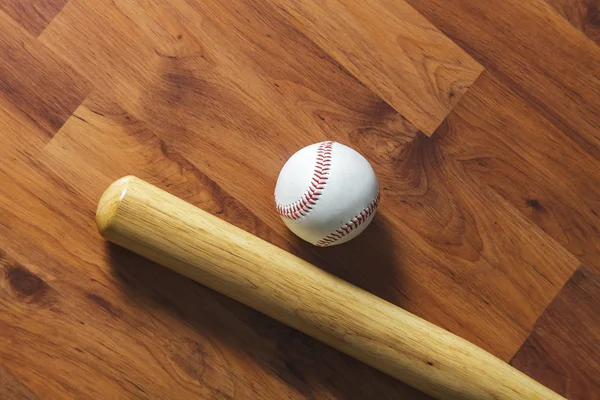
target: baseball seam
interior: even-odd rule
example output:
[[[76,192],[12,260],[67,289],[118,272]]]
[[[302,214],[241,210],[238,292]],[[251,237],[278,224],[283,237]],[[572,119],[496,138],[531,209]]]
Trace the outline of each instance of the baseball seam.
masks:
[[[327,182],[331,165],[333,141],[326,141],[319,144],[317,151],[317,157],[311,182],[309,187],[300,199],[290,204],[284,205],[276,202],[276,208],[279,214],[284,217],[295,220],[302,218],[308,214],[317,203]]]
[[[349,234],[367,220],[370,216],[374,214],[377,208],[380,198],[380,192],[378,192],[376,198],[365,208],[348,222],[338,229],[316,242],[315,245],[321,247],[326,247],[339,240]]]

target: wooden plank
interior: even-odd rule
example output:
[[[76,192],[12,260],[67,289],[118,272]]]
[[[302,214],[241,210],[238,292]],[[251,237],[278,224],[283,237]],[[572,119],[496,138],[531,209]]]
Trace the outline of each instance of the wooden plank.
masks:
[[[7,161],[14,157],[35,157],[39,152],[50,140],[48,132],[27,114],[10,102],[4,95],[0,93],[0,120],[2,124],[2,129],[0,129],[0,157]]]
[[[380,163],[376,169],[383,189],[380,211],[390,225],[388,245],[402,267],[396,278],[397,302],[402,306],[462,336],[504,358],[509,358],[526,335],[536,318],[577,266],[577,260],[539,230],[529,223],[495,193],[441,151],[436,142],[423,136],[404,147],[387,169]],[[339,249],[335,255],[341,257],[350,250]]]
[[[111,2],[71,1],[40,39],[58,53],[71,59],[74,66],[101,88],[109,88],[111,94],[132,116],[149,124],[153,131],[183,154],[201,149],[203,156],[194,161],[197,166],[234,196],[261,208],[272,225],[279,224],[279,217],[272,212],[272,191],[277,172],[287,157],[304,145],[328,139],[338,134],[374,134],[389,137],[392,146],[398,146],[414,138],[417,130],[381,99],[343,70],[321,50],[287,23],[279,19],[276,11],[261,2],[234,4],[218,2],[179,2],[159,3],[153,8],[128,3],[118,8]],[[234,177],[243,169],[255,178],[240,186]],[[248,196],[249,192],[270,194],[264,197]],[[95,40],[101,31],[106,40]]]
[[[511,364],[571,400],[587,400],[600,398],[600,318],[597,307],[600,302],[600,277],[583,265],[573,276],[537,322],[533,331],[522,347],[512,360]]]
[[[567,135],[536,113],[535,108],[491,74],[486,72],[449,117],[443,130],[438,131],[438,140],[445,153],[462,164],[467,171],[492,187],[515,208],[537,225],[591,268],[600,266],[600,201],[600,176],[595,171],[600,170],[600,162],[583,149]]]
[[[575,27],[582,31],[587,37],[599,44],[600,44],[600,27],[598,23],[598,20],[600,16],[600,3],[596,0],[546,0],[554,9]]]
[[[0,4],[0,9],[17,22],[31,34],[37,37],[48,24],[69,0],[29,0],[25,1],[19,0],[3,0]]]
[[[414,9],[404,1],[379,0],[366,2],[358,2],[343,0],[330,0],[306,3],[283,0],[275,1],[293,23],[323,49],[330,54],[349,71],[385,100],[425,134],[431,135],[479,75],[483,68]]]
[[[40,44],[4,13],[0,11],[0,71],[0,92],[4,97],[18,108],[51,137],[71,114],[89,92],[90,86],[88,81],[78,74],[56,55]]]
[[[288,111],[285,120],[290,118],[290,103],[294,103],[295,114],[312,116],[311,129],[323,121],[317,114],[328,109],[310,109],[310,101],[320,99],[325,105],[362,113],[391,113],[389,107],[382,100],[353,78],[325,53],[289,24],[279,18],[274,9],[263,2],[254,1],[233,5],[211,1],[207,2],[159,1],[141,4],[104,1],[75,0],[70,2],[39,39],[56,53],[70,60],[75,69],[95,83],[97,87],[110,89],[123,105],[133,109],[145,105],[131,100],[137,96],[154,94],[160,100],[160,93],[148,93],[147,86],[169,83],[185,87],[184,78],[197,85],[204,82],[219,86],[212,88],[239,92],[253,90],[258,92],[252,99],[247,92],[245,101],[258,102],[257,110],[270,105],[274,112]],[[96,40],[99,33],[107,37],[105,41]],[[183,97],[168,100],[183,102]],[[227,109],[219,110],[227,116]],[[272,103],[264,103],[272,97]],[[294,120],[292,125],[302,122]]]
[[[430,1],[406,0],[478,61],[489,71],[494,73],[514,91],[526,99],[537,113],[541,114],[593,157],[600,160],[600,142],[598,138],[600,123],[600,77],[597,72],[600,61],[600,48],[560,16],[543,0],[522,1],[510,0],[497,4],[493,2],[474,0],[434,0]]]
[[[0,394],[2,398],[18,400],[30,400],[39,399],[27,386],[8,371],[4,368],[0,367]]]

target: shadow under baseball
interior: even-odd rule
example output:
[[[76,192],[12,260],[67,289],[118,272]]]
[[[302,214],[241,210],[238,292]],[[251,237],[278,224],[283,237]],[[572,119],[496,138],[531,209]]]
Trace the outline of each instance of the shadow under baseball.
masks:
[[[391,233],[393,229],[389,220],[384,214],[378,212],[363,233],[348,242],[340,245],[323,248],[313,246],[298,238],[294,239],[294,245],[303,253],[311,253],[311,262],[323,269],[381,298],[399,306],[403,305],[403,296],[402,292],[403,274],[401,250],[401,244],[394,242]]]

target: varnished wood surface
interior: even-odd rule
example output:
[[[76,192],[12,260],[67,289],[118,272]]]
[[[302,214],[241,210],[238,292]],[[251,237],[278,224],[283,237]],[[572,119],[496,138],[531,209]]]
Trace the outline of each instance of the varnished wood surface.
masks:
[[[600,2],[597,0],[548,0],[548,3],[560,14],[574,26],[583,32],[584,34],[597,43],[600,43]]]
[[[284,16],[349,71],[425,134],[431,135],[482,71],[482,67],[408,4],[403,1],[373,0],[366,2],[335,0],[302,3],[283,0],[277,2]]]
[[[378,90],[371,79],[344,64],[329,44],[350,48],[373,39],[366,36],[345,42],[316,43],[315,32],[282,14],[281,1],[220,2],[216,1],[31,0],[2,2],[0,9],[0,213],[0,361],[2,398],[211,398],[427,398],[394,380],[225,297],[103,241],[95,231],[94,210],[101,193],[115,178],[132,173],[480,346],[570,398],[587,400],[598,394],[600,368],[591,355],[598,354],[598,341],[590,334],[567,340],[578,332],[595,332],[600,304],[592,289],[600,273],[600,140],[600,50],[589,34],[596,19],[586,18],[587,31],[562,10],[576,2],[532,0],[496,3],[473,0],[406,1],[484,69],[431,137]],[[361,151],[375,167],[382,187],[382,206],[371,227],[351,245],[317,250],[297,240],[282,224],[273,209],[272,192],[279,168],[298,147],[325,139],[337,140]],[[378,73],[394,74],[389,57]],[[362,34],[376,29],[369,25],[360,27]]]
[[[581,398],[596,399],[600,398],[600,386],[597,379],[600,362],[600,348],[596,346],[587,346],[581,343],[600,343],[600,318],[597,311],[600,294],[600,278],[583,265],[571,278],[536,323],[532,334],[513,358],[510,363],[536,379],[547,381],[549,386],[571,398]]]

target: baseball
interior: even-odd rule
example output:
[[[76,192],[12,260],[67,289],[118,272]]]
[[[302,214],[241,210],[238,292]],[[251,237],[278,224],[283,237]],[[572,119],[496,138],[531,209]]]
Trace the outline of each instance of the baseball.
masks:
[[[367,160],[355,150],[337,142],[327,141],[308,146],[295,153],[284,165],[279,175],[275,190],[276,209],[289,229],[301,238],[317,246],[325,247],[345,243],[358,235],[369,225],[375,214],[379,200],[379,185],[373,169]]]

